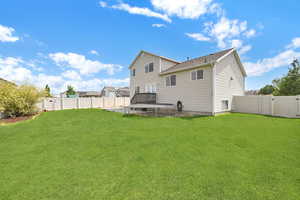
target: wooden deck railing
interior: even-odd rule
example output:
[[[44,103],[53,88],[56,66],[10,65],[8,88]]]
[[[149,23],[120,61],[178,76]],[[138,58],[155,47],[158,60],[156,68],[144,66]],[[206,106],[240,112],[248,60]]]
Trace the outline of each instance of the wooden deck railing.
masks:
[[[131,104],[156,104],[156,93],[137,93],[132,97],[131,102]]]

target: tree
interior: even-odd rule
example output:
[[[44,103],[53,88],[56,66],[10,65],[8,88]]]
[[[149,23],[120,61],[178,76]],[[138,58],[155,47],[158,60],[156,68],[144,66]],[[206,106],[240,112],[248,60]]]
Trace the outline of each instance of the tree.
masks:
[[[45,87],[45,97],[52,97],[50,90],[51,91],[49,86],[48,83]]]
[[[264,87],[260,89],[258,94],[261,95],[267,95],[274,94],[272,93],[276,90],[275,89],[273,85],[268,85],[264,86]]]
[[[286,76],[282,77],[283,78],[273,80],[273,84],[275,88],[275,90],[273,94],[277,96],[289,96],[300,95],[300,65],[298,60],[296,59],[291,63],[292,67],[289,70]]]
[[[71,85],[69,85],[68,84],[66,93],[67,97],[69,97],[76,94],[76,93],[74,89]]]

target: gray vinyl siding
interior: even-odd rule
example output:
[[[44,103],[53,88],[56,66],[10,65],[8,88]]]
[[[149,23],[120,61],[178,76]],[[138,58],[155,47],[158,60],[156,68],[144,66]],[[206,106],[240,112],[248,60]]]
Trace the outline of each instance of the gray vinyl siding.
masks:
[[[136,70],[134,78],[130,73],[130,97],[132,98],[134,94],[135,90],[135,87],[139,86],[140,87],[140,91],[141,93],[145,92],[145,88],[146,84],[155,84],[158,91],[159,91],[160,86],[161,78],[159,75],[161,69],[165,70],[166,69],[176,64],[176,63],[169,61],[166,60],[159,57],[155,56],[145,53],[143,53],[136,61],[132,67],[130,68]],[[154,70],[153,72],[145,73],[145,65],[152,62],[154,63]]]
[[[232,100],[233,95],[239,96],[243,96],[244,94],[244,87],[245,78],[242,73],[240,68],[235,58],[235,57],[234,53],[231,53],[231,54],[227,56],[218,63],[215,66],[215,72],[216,70],[215,79],[215,113],[229,111],[231,110]],[[229,106],[228,110],[223,110],[222,107],[222,100],[228,100],[229,102]],[[233,80],[230,79],[232,78]]]
[[[176,76],[176,86],[166,87],[165,79],[168,75],[161,76],[161,80],[160,87],[158,94],[158,103],[170,103],[176,105],[178,100],[183,103],[183,110],[185,111],[208,112],[212,112],[212,67],[207,67],[205,68],[200,68],[204,70],[204,80],[191,80],[191,70],[171,74]]]

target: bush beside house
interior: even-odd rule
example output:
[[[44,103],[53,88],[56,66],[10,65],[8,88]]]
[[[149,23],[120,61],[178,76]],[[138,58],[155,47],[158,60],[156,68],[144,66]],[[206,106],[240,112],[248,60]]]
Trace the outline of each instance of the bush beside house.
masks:
[[[40,98],[44,96],[44,92],[41,91],[34,87],[35,86],[25,85],[17,86],[13,84],[4,83],[0,83],[0,112],[1,112],[7,117],[16,117],[30,115],[36,113],[38,110],[36,106],[36,104],[39,100]]]

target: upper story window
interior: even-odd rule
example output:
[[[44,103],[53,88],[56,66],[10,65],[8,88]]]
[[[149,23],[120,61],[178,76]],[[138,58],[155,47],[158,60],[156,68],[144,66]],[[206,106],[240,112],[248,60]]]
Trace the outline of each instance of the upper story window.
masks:
[[[176,86],[176,75],[170,75],[172,76],[167,76],[166,79],[166,85],[167,87],[172,86]]]
[[[131,72],[133,77],[134,75],[135,77],[136,72],[135,68],[134,70],[133,68]]]
[[[199,80],[203,79],[203,73],[204,75],[203,70],[195,70],[197,71],[192,71],[191,74],[191,80]]]
[[[145,67],[145,73],[152,72],[154,71],[154,63],[148,63],[150,64],[146,64]]]

